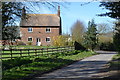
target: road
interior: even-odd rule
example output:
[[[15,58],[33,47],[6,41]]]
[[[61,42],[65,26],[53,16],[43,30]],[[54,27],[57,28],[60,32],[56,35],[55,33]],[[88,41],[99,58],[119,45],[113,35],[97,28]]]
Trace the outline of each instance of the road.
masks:
[[[74,63],[68,66],[61,69],[56,70],[56,71],[51,72],[47,74],[41,75],[43,76],[38,76],[31,80],[88,80],[92,78],[96,78],[98,73],[99,73],[99,71],[105,68],[106,68],[106,67],[108,63],[116,53],[114,52],[101,51],[97,51],[99,54],[100,52],[100,54],[89,57]]]

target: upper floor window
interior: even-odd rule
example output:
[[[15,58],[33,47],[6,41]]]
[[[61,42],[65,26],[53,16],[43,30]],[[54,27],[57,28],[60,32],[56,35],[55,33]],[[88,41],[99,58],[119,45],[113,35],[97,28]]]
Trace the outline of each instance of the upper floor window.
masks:
[[[46,40],[46,42],[50,42],[50,37],[47,37]]]
[[[46,32],[51,32],[51,28],[46,28]]]
[[[31,27],[29,27],[28,30],[28,32],[32,32],[33,31]]]
[[[28,37],[28,41],[32,41],[32,37]]]

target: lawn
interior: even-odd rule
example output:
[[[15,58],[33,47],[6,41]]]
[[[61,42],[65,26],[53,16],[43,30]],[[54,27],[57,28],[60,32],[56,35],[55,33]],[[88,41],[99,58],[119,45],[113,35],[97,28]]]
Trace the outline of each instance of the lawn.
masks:
[[[39,71],[39,74],[43,74],[45,72],[50,71],[54,69],[59,68],[72,63],[78,60],[82,59],[86,57],[91,56],[95,54],[96,54],[96,53],[88,51],[82,51],[84,52],[78,51],[74,51],[70,52],[69,53],[67,52],[63,54],[62,52],[62,54],[60,53],[53,55],[48,56],[34,57],[18,58],[10,60],[3,60],[3,79],[1,80],[16,80],[24,78],[28,76],[30,79],[32,76],[31,77],[28,75],[33,74],[37,74]]]
[[[52,48],[56,46],[42,46],[30,45],[17,45],[19,46],[15,45],[11,45],[10,48],[15,49],[35,49],[39,48],[37,49],[42,48]],[[0,46],[0,48],[6,47],[4,46]]]

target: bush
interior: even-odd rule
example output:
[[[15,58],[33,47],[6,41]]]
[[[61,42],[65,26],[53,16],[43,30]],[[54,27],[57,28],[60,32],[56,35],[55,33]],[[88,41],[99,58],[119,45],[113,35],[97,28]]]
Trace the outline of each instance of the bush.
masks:
[[[32,42],[29,42],[26,44],[31,45],[32,45]]]
[[[17,45],[27,45],[25,43],[21,41],[17,41]]]
[[[118,20],[115,26],[115,34],[113,38],[114,40],[113,41],[116,49],[119,53],[120,55],[120,20]]]
[[[74,42],[73,41],[69,41],[68,44],[68,46],[74,46]]]
[[[51,39],[53,39],[53,43],[52,41],[53,46],[61,47],[62,46],[68,46],[69,42],[68,41],[68,37],[67,37],[64,35],[59,35],[61,36],[56,36]]]
[[[114,36],[114,44],[116,49],[120,54],[120,31],[118,34],[117,32]]]
[[[74,43],[75,49],[76,50],[84,50],[82,51],[87,50],[84,46],[79,43],[75,41]]]
[[[113,51],[115,51],[115,48],[113,43],[107,42],[105,43],[101,43],[100,46],[100,50]]]

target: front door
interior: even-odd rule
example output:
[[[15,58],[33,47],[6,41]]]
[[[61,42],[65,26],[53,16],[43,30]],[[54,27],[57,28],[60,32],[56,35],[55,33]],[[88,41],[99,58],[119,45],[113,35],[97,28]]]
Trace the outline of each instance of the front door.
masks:
[[[41,42],[40,38],[36,38],[36,45],[39,46],[41,45]]]

